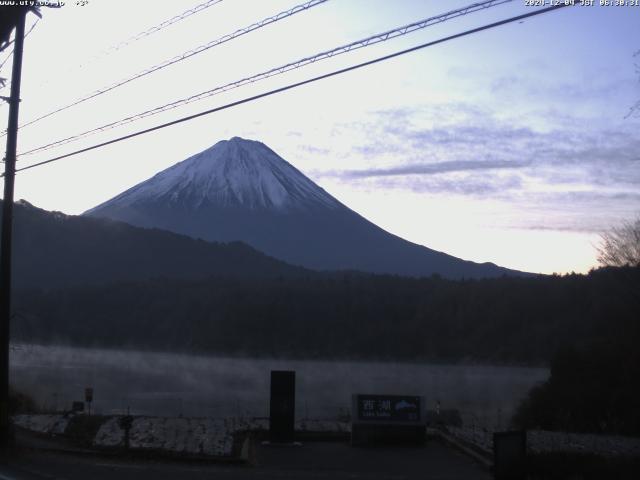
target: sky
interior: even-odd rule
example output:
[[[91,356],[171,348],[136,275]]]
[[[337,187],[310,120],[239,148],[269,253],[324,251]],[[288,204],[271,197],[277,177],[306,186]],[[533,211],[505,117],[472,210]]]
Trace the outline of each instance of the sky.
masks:
[[[640,34],[640,6],[590,6],[576,5],[454,40],[351,72],[17,174],[15,195],[45,209],[79,214],[223,139],[237,136],[262,141],[343,203],[386,230],[411,241],[466,259],[539,273],[586,272],[597,265],[596,249],[602,232],[640,214],[640,113],[631,111],[640,98]],[[88,0],[67,2],[61,9],[47,9],[26,39],[20,114],[21,124],[161,62],[296,5],[295,0],[224,0],[179,22],[115,50],[113,46],[205,0],[153,1]],[[149,109],[351,42],[471,4],[469,0],[331,0],[201,53],[19,130],[19,153]],[[18,168],[161,123],[512,16],[535,11],[522,0],[516,0],[326,60],[42,152],[19,156]],[[11,76],[10,60],[0,71],[1,78]],[[1,106],[1,116],[6,119],[9,107]],[[28,31],[37,18],[30,16],[27,22]]]

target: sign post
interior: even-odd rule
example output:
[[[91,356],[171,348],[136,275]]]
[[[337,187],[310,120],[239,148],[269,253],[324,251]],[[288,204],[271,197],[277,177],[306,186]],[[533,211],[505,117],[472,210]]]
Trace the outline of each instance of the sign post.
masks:
[[[85,388],[85,401],[88,405],[88,414],[91,415],[91,404],[93,400],[93,389],[92,387],[89,387]]]

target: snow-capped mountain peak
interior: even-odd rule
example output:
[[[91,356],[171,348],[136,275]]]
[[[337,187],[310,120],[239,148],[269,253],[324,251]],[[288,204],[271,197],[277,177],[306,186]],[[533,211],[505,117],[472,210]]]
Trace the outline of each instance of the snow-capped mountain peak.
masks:
[[[235,207],[253,210],[294,210],[321,207],[338,208],[340,203],[261,142],[234,137],[229,140],[220,141],[213,146],[163,171],[119,195],[102,206],[113,203],[123,206],[152,201],[174,204],[178,203],[197,208],[204,206]]]

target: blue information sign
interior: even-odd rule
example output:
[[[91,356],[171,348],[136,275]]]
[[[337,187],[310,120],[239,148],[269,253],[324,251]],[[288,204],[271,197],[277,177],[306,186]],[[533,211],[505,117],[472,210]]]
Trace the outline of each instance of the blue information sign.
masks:
[[[417,396],[381,395],[356,395],[357,417],[359,421],[384,422],[421,422],[421,397]]]

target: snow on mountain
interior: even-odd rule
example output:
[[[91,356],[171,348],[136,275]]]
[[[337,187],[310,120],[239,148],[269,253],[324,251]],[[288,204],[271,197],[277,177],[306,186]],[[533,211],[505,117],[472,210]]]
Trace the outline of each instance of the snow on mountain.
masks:
[[[213,146],[159,173],[150,179],[126,191],[100,207],[116,204],[120,207],[130,207],[142,202],[184,203],[193,208],[200,208],[206,205],[246,208],[252,210],[272,210],[285,211],[317,207],[334,208],[343,207],[340,203],[261,142],[246,140],[236,137],[217,143]],[[90,215],[96,208],[86,212]]]

